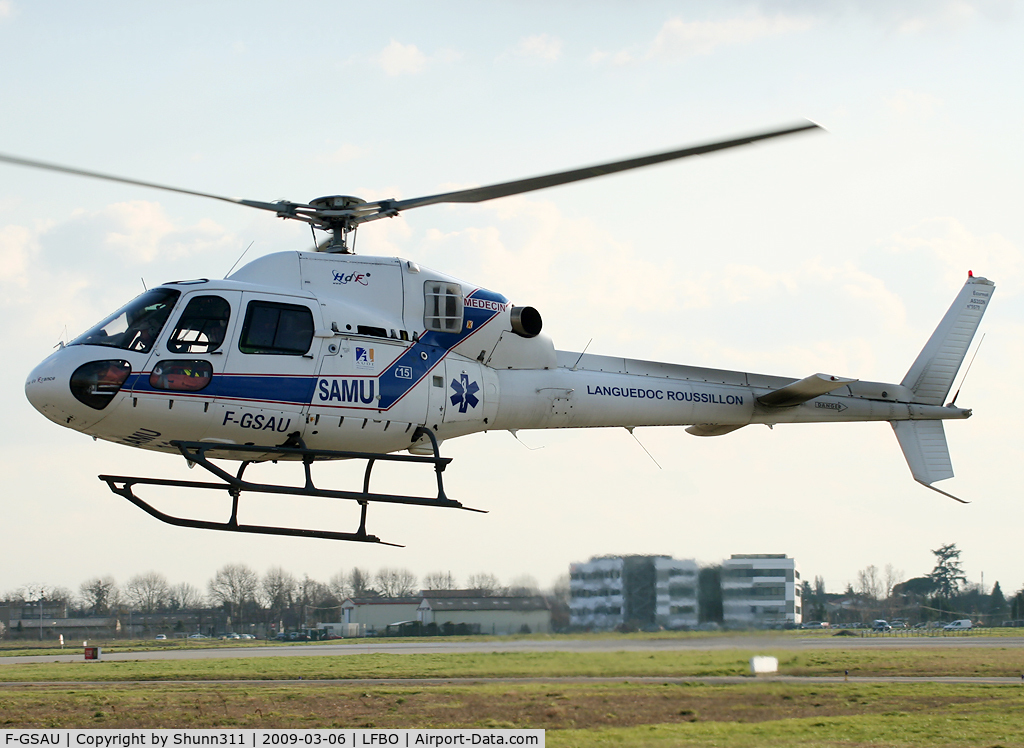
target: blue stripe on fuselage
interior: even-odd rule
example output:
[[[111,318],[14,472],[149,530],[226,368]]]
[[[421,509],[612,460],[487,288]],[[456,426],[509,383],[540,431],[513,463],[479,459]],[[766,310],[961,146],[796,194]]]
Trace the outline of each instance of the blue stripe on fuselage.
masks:
[[[227,374],[215,374],[208,386],[198,392],[158,389],[151,386],[148,375],[135,374],[126,382],[125,389],[131,389],[134,395],[152,393],[179,396],[198,396],[206,398],[217,398],[298,404],[307,404],[311,402],[317,378],[313,376],[282,376]]]

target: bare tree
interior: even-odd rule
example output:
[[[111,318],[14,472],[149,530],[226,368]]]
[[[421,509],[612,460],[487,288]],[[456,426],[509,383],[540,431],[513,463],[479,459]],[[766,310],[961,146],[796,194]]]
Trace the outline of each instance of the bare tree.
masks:
[[[468,585],[469,589],[477,590],[481,596],[495,596],[500,595],[504,591],[498,579],[495,575],[488,573],[474,573],[468,579]]]
[[[328,585],[327,585],[306,575],[298,585],[298,592],[303,603],[313,607],[321,607],[335,600]]]
[[[568,604],[571,598],[570,578],[568,573],[563,573],[553,582],[550,594],[552,599],[562,603]]]
[[[805,620],[811,615],[809,606],[813,605],[813,616],[815,620],[820,620],[824,621],[827,617],[827,598],[825,584],[823,577],[819,576],[815,576],[812,594],[804,597],[803,604],[804,616]]]
[[[83,609],[86,613],[94,615],[105,615],[109,613],[112,607],[116,605],[119,592],[113,577],[108,575],[103,577],[95,577],[84,582],[80,586],[80,593]]]
[[[297,602],[301,604],[302,621],[304,625],[319,621],[329,620],[334,621],[340,620],[340,607],[332,594],[328,585],[313,579],[306,575],[297,585]]]
[[[209,581],[208,586],[209,595],[215,603],[225,605],[228,609],[233,622],[240,622],[243,615],[245,605],[254,600],[258,582],[258,575],[247,566],[243,564],[227,564],[215,573],[214,578]]]
[[[904,571],[895,568],[890,562],[885,566],[883,579],[884,591],[884,596],[887,600],[892,597],[895,586],[902,583],[905,579]]]
[[[371,577],[369,571],[355,567],[354,566],[352,570],[349,574],[349,586],[352,596],[356,597],[365,595],[371,591]]]
[[[857,572],[857,593],[871,600],[878,600],[882,592],[882,584],[879,578],[879,573],[877,567],[870,565],[864,569]]]
[[[163,575],[155,571],[151,571],[131,577],[125,585],[124,592],[128,604],[135,610],[145,613],[152,613],[167,606],[170,590],[169,584]]]
[[[380,568],[375,577],[375,584],[378,591],[383,595],[389,597],[403,597],[413,595],[417,590],[417,578],[415,574],[407,569],[388,568]]]
[[[526,574],[515,577],[511,582],[506,593],[511,596],[524,597],[539,595],[539,585],[536,579],[530,575]]]
[[[169,591],[168,602],[168,607],[173,610],[189,610],[201,607],[203,603],[203,597],[201,592],[194,586],[186,582],[171,586]]]
[[[352,594],[352,589],[350,582],[349,575],[343,571],[339,571],[330,578],[328,582],[332,595],[341,602]]]
[[[25,602],[39,600],[43,600],[53,602],[63,602],[68,603],[74,598],[69,590],[61,586],[40,584],[28,584],[20,587],[13,595],[14,600]]]
[[[456,579],[450,571],[441,572],[441,571],[427,573],[423,580],[423,590],[450,590],[457,589]]]
[[[294,576],[279,566],[270,568],[261,581],[259,588],[259,597],[261,604],[270,612],[270,620],[275,620],[280,617],[281,612],[290,608],[294,602],[298,588],[298,584]]]

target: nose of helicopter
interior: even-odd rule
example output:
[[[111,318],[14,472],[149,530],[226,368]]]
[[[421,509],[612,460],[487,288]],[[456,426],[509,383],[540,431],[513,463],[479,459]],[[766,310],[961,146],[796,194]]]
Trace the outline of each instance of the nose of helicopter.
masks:
[[[75,415],[69,412],[69,400],[73,400],[70,390],[68,372],[64,371],[65,367],[61,365],[59,352],[51,355],[32,370],[25,382],[25,394],[31,405],[38,411],[49,419],[64,426],[71,426]]]
[[[107,413],[83,400],[83,389],[103,390],[104,374],[93,374],[92,370],[98,368],[97,364],[124,363],[114,362],[81,363],[83,351],[72,351],[65,348],[52,354],[32,370],[25,382],[25,394],[31,405],[48,419],[63,426],[81,431],[100,421]],[[87,390],[84,399],[89,399]],[[95,382],[88,381],[90,375]],[[101,403],[106,404],[109,398]]]

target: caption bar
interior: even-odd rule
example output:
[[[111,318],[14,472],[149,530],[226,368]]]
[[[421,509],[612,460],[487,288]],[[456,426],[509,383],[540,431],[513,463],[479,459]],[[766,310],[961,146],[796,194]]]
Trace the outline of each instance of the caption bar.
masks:
[[[180,746],[236,746],[240,748],[263,748],[312,746],[356,748],[396,746],[402,748],[460,746],[528,746],[532,748],[545,748],[545,731],[541,729],[440,729],[436,730],[398,729],[263,730],[253,729],[151,729],[41,730],[0,730],[0,748],[20,748],[24,746],[39,746],[57,748],[131,748],[138,746],[169,748]]]

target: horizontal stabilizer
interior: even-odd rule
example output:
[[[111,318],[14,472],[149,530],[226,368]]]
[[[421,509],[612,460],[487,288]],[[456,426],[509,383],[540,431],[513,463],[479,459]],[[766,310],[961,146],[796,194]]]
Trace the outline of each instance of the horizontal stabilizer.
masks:
[[[963,503],[969,503],[933,486],[934,482],[950,478],[954,475],[942,423],[938,420],[896,421],[891,423],[914,479],[918,482],[940,493]]]
[[[994,284],[985,278],[969,276],[967,281],[900,384],[914,391],[914,402],[932,405],[942,405],[952,386],[955,377],[961,365],[994,291]]]
[[[798,405],[825,394],[858,380],[855,379],[842,378],[819,373],[795,382],[757,398],[759,404],[769,407],[788,407]]]
[[[710,436],[717,436],[730,433],[743,427],[743,424],[737,425],[699,424],[688,426],[685,430],[692,435],[705,437]]]

